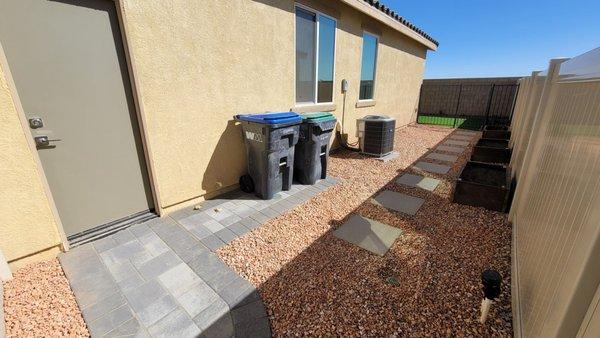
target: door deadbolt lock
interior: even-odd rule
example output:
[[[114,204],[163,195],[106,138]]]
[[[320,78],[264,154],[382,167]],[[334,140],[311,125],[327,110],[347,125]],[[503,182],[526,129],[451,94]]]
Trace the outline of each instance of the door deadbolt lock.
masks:
[[[40,128],[44,126],[42,118],[39,117],[29,118],[29,124],[31,129],[36,129]]]
[[[50,141],[48,137],[49,136],[36,136],[35,138],[34,136],[35,143],[37,147],[43,147],[48,146],[50,145]]]

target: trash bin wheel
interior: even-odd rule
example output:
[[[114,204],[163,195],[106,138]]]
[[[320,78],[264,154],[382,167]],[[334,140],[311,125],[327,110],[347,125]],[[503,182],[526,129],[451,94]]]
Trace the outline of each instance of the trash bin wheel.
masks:
[[[239,180],[239,183],[241,190],[247,193],[251,193],[254,192],[255,187],[252,179],[250,175],[246,174],[242,176],[241,176]]]

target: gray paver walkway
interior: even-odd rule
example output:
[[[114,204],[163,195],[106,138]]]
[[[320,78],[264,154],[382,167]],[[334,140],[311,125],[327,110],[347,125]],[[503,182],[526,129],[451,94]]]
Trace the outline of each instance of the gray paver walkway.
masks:
[[[389,209],[400,212],[410,215],[415,215],[416,213],[424,202],[424,199],[388,190],[386,190],[375,196],[371,201],[375,204],[380,205]]]
[[[414,165],[414,168],[421,170],[439,174],[446,174],[451,168],[450,166],[440,165],[421,161]]]
[[[440,146],[437,146],[436,150],[448,152],[457,154],[461,154],[467,148],[456,146],[438,145]]]
[[[434,191],[439,184],[440,180],[422,176],[418,175],[410,174],[404,174],[396,180],[396,183],[412,187],[419,187],[426,190],[430,191]]]
[[[315,185],[293,185],[290,190],[276,194],[272,200],[260,200],[252,194],[247,194],[237,190],[207,201],[203,203],[200,209],[188,208],[179,211],[171,215],[176,221],[189,231],[207,247],[213,252],[240,236],[258,227],[266,221],[279,215],[310,199],[318,193],[337,182],[333,177],[318,181]]]
[[[458,157],[453,155],[442,154],[440,153],[433,152],[429,154],[424,158],[429,159],[436,160],[440,161],[451,162],[453,163],[457,161]]]
[[[354,214],[339,228],[333,232],[334,236],[345,240],[371,252],[382,256],[386,253],[397,238],[402,234],[402,230],[358,215]]]
[[[307,200],[337,182],[332,177],[311,186],[294,185],[290,191],[279,193],[273,200],[265,201],[238,191],[204,202],[198,210],[188,208],[167,216],[138,224],[99,240],[75,248],[59,257],[92,337],[144,336],[161,337],[231,337],[236,336],[269,337],[271,333],[266,311],[258,292],[251,284],[228,267],[214,252],[226,243],[258,227],[269,220]]]

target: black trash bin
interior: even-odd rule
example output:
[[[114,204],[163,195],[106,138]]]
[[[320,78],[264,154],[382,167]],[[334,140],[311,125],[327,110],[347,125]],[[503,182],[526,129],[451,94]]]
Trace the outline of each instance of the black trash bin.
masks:
[[[326,178],[327,165],[329,154],[329,142],[333,131],[337,122],[334,116],[330,113],[325,113],[319,112],[302,114],[302,122],[300,129],[299,141],[295,149],[294,172],[295,177],[298,182],[309,185],[315,184],[317,180]]]
[[[294,161],[294,147],[298,141],[299,133],[299,125],[302,120],[298,114],[291,112],[278,113],[254,114],[235,115],[235,119],[241,123],[247,152],[248,166],[248,174],[240,177],[240,188],[246,192],[255,192],[258,197],[265,199],[271,199],[273,195],[282,190],[289,190],[292,185]]]

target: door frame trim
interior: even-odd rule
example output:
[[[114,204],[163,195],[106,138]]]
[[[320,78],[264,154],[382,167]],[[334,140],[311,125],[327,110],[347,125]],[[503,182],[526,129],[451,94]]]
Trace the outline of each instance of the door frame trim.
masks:
[[[155,175],[156,171],[151,150],[147,125],[146,116],[143,106],[140,102],[140,93],[138,89],[140,87],[137,74],[137,71],[133,57],[129,47],[130,43],[128,36],[127,21],[123,0],[112,0],[114,3],[119,23],[119,27],[121,35],[124,53],[128,69],[128,73],[137,119],[136,119],[139,127],[147,171],[154,204],[154,208],[158,216],[162,216],[164,212],[161,202],[160,193],[158,187],[158,182]]]
[[[150,151],[149,136],[147,132],[147,123],[143,106],[140,101],[139,85],[135,63],[131,54],[129,47],[130,43],[128,38],[127,29],[127,21],[125,11],[123,4],[123,0],[110,0],[114,4],[117,15],[128,72],[136,114],[138,124],[140,133],[149,181],[153,199],[155,212],[160,216],[164,214],[158,189],[158,184],[155,173],[156,172],[153,160],[152,152]],[[5,74],[9,90],[23,131],[30,151],[33,157],[35,165],[54,219],[61,242],[61,248],[64,252],[69,250],[69,244],[47,179],[32,135],[27,120],[19,95],[12,76],[6,55],[0,41],[0,63]]]
[[[61,248],[64,252],[69,250],[69,244],[52,194],[44,171],[41,162],[33,137],[31,133],[23,107],[7,60],[1,41],[0,42],[0,65],[5,75],[9,91],[23,131],[30,151],[32,155],[41,183],[54,219],[61,242]]]

